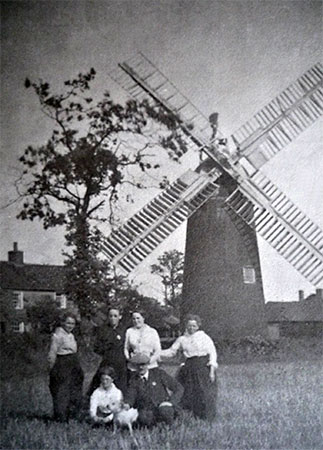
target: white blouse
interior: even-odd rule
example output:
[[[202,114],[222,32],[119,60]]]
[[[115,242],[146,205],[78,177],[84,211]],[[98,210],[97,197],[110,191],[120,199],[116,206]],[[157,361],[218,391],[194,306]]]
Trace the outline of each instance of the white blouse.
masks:
[[[92,419],[97,420],[97,411],[98,407],[102,407],[107,408],[112,402],[121,403],[123,399],[122,392],[112,383],[109,389],[107,390],[101,387],[101,386],[96,389],[92,394],[90,400],[90,415]],[[106,419],[108,421],[113,419],[113,414],[111,414],[111,418],[109,415]]]
[[[57,355],[65,355],[72,354],[77,352],[77,344],[73,333],[69,333],[65,331],[63,327],[58,327],[52,335],[50,348],[48,356],[48,360],[51,368],[55,363]]]
[[[148,365],[148,369],[154,368],[158,366],[158,362],[160,355],[161,349],[161,345],[159,336],[156,330],[145,323],[140,329],[133,327],[126,330],[125,340],[124,353],[127,360],[129,360],[133,354],[138,353],[142,353],[147,354],[150,358],[150,362]],[[133,371],[137,368],[129,362],[128,364],[128,368]]]
[[[217,358],[217,354],[215,346],[211,338],[202,330],[199,330],[192,334],[186,333],[178,338],[169,349],[161,351],[161,357],[169,357],[167,358],[173,357],[180,351],[182,352],[185,358],[190,358],[196,356],[209,356],[209,360],[208,365],[214,366],[216,368],[218,367]]]

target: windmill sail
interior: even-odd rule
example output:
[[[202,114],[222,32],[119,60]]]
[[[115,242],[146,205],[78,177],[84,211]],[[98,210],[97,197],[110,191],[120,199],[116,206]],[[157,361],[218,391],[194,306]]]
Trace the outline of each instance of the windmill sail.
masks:
[[[140,53],[133,58],[119,65],[118,69],[110,73],[110,76],[134,98],[140,101],[148,96],[158,103],[162,105],[170,111],[176,116],[180,117],[185,135],[188,136],[187,143],[188,149],[198,149],[205,145],[212,136],[212,128],[209,121],[174,85],[159,69],[143,55]]]
[[[221,174],[215,168],[207,174],[199,174],[190,170],[186,172],[152,201],[137,213],[116,231],[112,232],[108,238],[103,244],[102,250],[113,264],[118,264],[124,271],[129,272],[133,269],[159,245],[164,240],[183,222],[188,218],[216,192],[218,188],[217,180]]]
[[[264,175],[259,171],[247,181],[241,184],[226,200],[226,207],[231,209],[259,234],[280,254],[312,284],[318,286],[323,280],[323,231],[302,212]]]
[[[250,121],[232,135],[238,151],[233,157],[222,152],[219,139],[214,139],[214,130],[209,120],[205,118],[147,58],[140,55],[127,62],[120,65],[118,73],[112,77],[135,98],[140,100],[147,95],[180,118],[180,126],[187,139],[188,148],[202,149],[215,164],[215,168],[208,174],[201,175],[191,171],[180,178],[171,186],[109,237],[104,245],[104,250],[108,257],[126,271],[130,271],[152,251],[186,219],[191,215],[218,190],[217,181],[222,173],[228,174],[236,186],[226,201],[226,207],[238,215],[266,240],[312,284],[317,285],[323,281],[323,232],[308,218],[267,178],[258,169],[317,119],[323,112],[322,65],[317,64],[264,108]]]
[[[231,137],[237,146],[239,155],[247,158],[252,165],[258,169],[286,146],[323,114],[323,65],[319,63],[315,65],[274,99],[260,111],[249,121],[237,130]]]

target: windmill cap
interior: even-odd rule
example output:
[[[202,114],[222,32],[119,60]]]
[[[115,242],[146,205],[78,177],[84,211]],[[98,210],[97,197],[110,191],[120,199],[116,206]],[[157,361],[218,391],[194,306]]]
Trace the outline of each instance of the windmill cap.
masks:
[[[147,354],[141,353],[136,353],[130,358],[130,362],[133,364],[139,365],[142,364],[147,364],[150,362],[150,358]]]

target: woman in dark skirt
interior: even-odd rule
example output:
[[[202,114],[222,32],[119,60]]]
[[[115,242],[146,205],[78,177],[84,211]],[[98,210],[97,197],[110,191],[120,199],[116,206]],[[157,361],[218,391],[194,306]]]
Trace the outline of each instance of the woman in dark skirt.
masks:
[[[72,332],[75,328],[76,320],[72,314],[66,314],[62,321],[61,326],[57,328],[52,336],[50,349],[48,357],[50,368],[50,378],[49,387],[53,399],[54,415],[54,419],[60,421],[66,421],[72,416],[76,417],[80,409],[82,398],[82,388],[84,375],[78,359],[77,350],[77,344],[74,336]]]
[[[204,419],[212,420],[215,416],[216,408],[217,384],[216,380],[217,356],[216,350],[213,341],[204,331],[200,330],[201,320],[199,316],[195,315],[188,315],[186,319],[186,329],[184,334],[177,339],[170,348],[161,352],[162,359],[175,356],[179,351],[185,356],[185,362],[181,367],[178,374],[178,381],[184,386],[184,392],[181,403],[182,408],[192,411],[195,416]]]
[[[89,396],[100,384],[100,374],[101,368],[109,366],[113,368],[116,374],[114,382],[119,389],[124,393],[127,385],[127,373],[126,360],[124,354],[125,328],[121,322],[122,317],[121,310],[117,307],[110,307],[108,314],[108,324],[103,326],[98,330],[94,346],[94,351],[102,357],[102,359],[98,369],[94,376],[87,393]]]

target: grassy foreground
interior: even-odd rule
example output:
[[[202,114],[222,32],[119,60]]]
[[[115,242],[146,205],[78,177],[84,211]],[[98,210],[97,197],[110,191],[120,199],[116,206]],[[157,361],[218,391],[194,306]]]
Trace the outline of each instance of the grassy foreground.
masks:
[[[172,427],[157,427],[151,430],[136,430],[135,433],[141,449],[176,449],[180,450],[193,449],[203,450],[220,449],[322,449],[322,442],[320,418],[321,400],[320,382],[322,373],[320,360],[305,361],[258,363],[223,365],[218,370],[219,386],[218,415],[215,422],[207,423],[193,418],[187,414],[183,414]],[[2,420],[1,449],[96,450],[94,449],[127,450],[133,447],[126,430],[113,435],[112,431],[101,428],[92,428],[86,421],[80,422],[73,421],[68,424],[57,424],[45,419],[51,414],[51,400],[45,375],[30,378],[10,379],[2,382]]]

